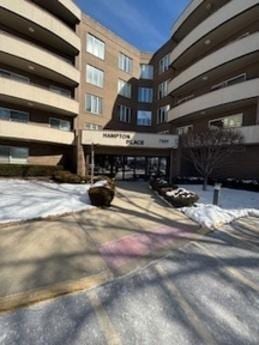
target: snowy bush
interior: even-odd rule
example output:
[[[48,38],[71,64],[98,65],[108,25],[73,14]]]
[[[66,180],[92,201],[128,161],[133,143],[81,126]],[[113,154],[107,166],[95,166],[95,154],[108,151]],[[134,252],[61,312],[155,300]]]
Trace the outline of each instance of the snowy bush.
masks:
[[[102,186],[93,186],[95,187],[91,187],[88,192],[91,202],[91,203],[93,206],[102,207],[109,207],[114,197],[115,191],[110,188],[109,188]]]
[[[179,188],[169,191],[166,192],[165,195],[166,200],[170,202],[173,206],[179,208],[183,207],[187,207],[191,206],[199,200],[199,198],[197,194],[189,191],[183,188]]]
[[[70,172],[71,171],[67,171],[63,170],[65,171],[59,171],[54,174],[53,177],[54,180],[59,183],[65,183],[78,184],[83,182],[83,179],[79,176]]]
[[[153,189],[157,191],[161,188],[164,188],[169,187],[169,183],[168,181],[161,178],[156,178],[150,181],[150,185],[152,188]]]

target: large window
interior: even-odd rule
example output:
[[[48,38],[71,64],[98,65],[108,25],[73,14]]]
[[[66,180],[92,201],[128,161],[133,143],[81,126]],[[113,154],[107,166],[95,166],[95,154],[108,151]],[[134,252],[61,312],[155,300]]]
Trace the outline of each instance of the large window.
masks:
[[[148,103],[152,103],[153,99],[153,89],[151,88],[146,88],[140,87],[138,90],[138,100],[139,102]]]
[[[52,85],[48,88],[52,91],[63,96],[71,98],[72,96],[72,94],[70,90],[63,88],[53,85]]]
[[[8,70],[0,68],[0,76],[1,76],[15,80],[27,83],[31,82],[29,81],[31,80],[27,77],[23,75],[18,74]]]
[[[132,111],[130,107],[123,105],[119,105],[118,108],[118,117],[119,121],[129,123],[131,122],[131,117]]]
[[[160,107],[158,111],[157,122],[159,124],[164,123],[168,121],[168,114],[170,107],[170,105],[165,105],[167,106]]]
[[[129,98],[131,98],[132,91],[132,87],[131,84],[130,84],[125,81],[119,79],[118,82],[118,94],[120,94],[122,96]]]
[[[20,147],[16,147],[0,145],[0,163],[4,163],[21,164],[27,164],[29,153],[29,149],[27,148]]]
[[[97,115],[102,114],[102,107],[103,109],[102,102],[102,98],[94,95],[87,94],[86,97],[86,111]]]
[[[169,69],[170,61],[170,56],[169,54],[165,56],[159,61],[159,74],[161,74],[165,72]]]
[[[65,131],[71,131],[71,123],[69,121],[56,118],[50,118],[49,121],[50,127],[57,129],[59,129]]]
[[[216,90],[225,87],[230,86],[235,84],[240,83],[246,80],[247,78],[246,73],[243,73],[241,74],[226,80],[220,83],[216,84],[211,87],[211,90]]]
[[[103,60],[104,60],[105,52],[105,44],[103,41],[88,33],[87,36],[87,52]]]
[[[151,111],[147,111],[139,110],[137,113],[137,125],[142,126],[151,126],[152,124],[152,113]]]
[[[237,114],[229,116],[223,117],[209,121],[209,127],[212,128],[232,128],[241,127],[243,122],[243,114],[241,113],[239,114]]]
[[[25,123],[29,121],[29,113],[21,111],[3,107],[0,107],[0,120],[6,120],[18,122],[25,122]]]
[[[145,79],[153,79],[153,72],[154,74],[153,66],[148,64],[141,64],[140,67],[140,78]]]
[[[186,134],[191,131],[193,130],[193,125],[185,125],[187,126],[178,127],[177,130],[177,134],[180,135]]]
[[[90,65],[87,65],[86,68],[86,81],[89,83],[99,87],[103,87],[104,81],[104,72],[101,70]]]
[[[168,94],[168,89],[169,81],[167,81],[169,80],[165,81],[159,84],[158,89],[158,99],[161,99],[167,96]]]
[[[119,69],[123,71],[128,73],[132,73],[133,67],[133,62],[132,58],[131,58],[126,55],[122,53],[120,53],[119,56]]]

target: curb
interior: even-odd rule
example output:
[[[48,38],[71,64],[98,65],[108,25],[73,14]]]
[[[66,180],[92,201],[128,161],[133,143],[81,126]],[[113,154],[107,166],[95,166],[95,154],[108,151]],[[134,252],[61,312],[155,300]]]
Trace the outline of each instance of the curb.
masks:
[[[10,295],[6,297],[0,297],[0,313],[9,311],[47,300],[52,299],[56,297],[68,294],[82,290],[89,289],[96,287],[105,283],[112,279],[114,276],[111,272],[105,271],[98,274],[85,278],[75,281],[67,281],[51,285],[44,288],[37,289]]]

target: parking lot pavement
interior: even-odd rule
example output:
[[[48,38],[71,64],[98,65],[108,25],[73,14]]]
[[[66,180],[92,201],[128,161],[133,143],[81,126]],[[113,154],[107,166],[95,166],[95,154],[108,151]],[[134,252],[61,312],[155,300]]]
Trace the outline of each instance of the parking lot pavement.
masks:
[[[258,244],[255,240],[256,226],[253,233],[252,227],[240,230],[240,222],[185,245],[182,249],[173,250],[170,255],[143,269],[95,289],[69,295],[12,312],[0,314],[0,345],[18,345],[96,345],[101,344],[124,345],[170,345],[212,345],[217,344],[228,345],[259,345],[259,257]]]

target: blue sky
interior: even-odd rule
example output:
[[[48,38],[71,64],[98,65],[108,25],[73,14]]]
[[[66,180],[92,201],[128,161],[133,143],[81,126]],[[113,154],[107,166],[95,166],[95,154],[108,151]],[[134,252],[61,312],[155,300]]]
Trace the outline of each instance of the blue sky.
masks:
[[[169,38],[170,28],[173,23],[177,18],[189,1],[190,0],[75,0],[81,9],[120,36],[140,49],[146,51],[155,51]]]

